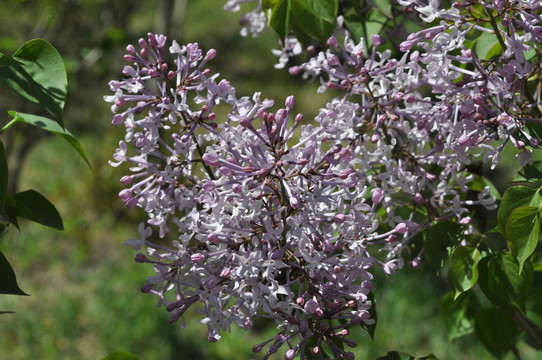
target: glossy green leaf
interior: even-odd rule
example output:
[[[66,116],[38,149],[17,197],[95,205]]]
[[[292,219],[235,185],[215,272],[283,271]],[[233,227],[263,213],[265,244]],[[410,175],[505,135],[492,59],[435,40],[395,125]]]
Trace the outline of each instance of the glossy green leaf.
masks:
[[[283,41],[290,32],[290,22],[291,4],[291,0],[277,0],[273,6],[272,10],[272,14],[270,20],[270,24],[277,33]]]
[[[459,245],[463,235],[463,230],[461,225],[450,221],[442,221],[429,229],[425,235],[424,242],[425,254],[430,264],[435,271],[438,273],[448,259],[454,248]]]
[[[47,200],[44,196],[34,190],[28,190],[19,193],[14,196],[17,208],[17,216],[55,229],[60,230],[64,229],[61,217],[60,215],[52,203]]]
[[[515,307],[525,312],[525,306],[528,294],[532,286],[534,275],[533,267],[529,260],[525,262],[522,272],[519,274],[519,265],[514,256],[510,253],[506,253],[492,259],[485,258],[481,259],[478,265],[479,273],[479,282],[480,287],[486,296],[496,305],[508,311],[513,311]]]
[[[336,20],[338,12],[338,0],[292,0],[291,8],[294,19],[297,25],[304,32],[321,43],[325,43],[332,34],[336,26]]]
[[[23,65],[24,64],[16,60],[11,57],[6,55],[1,52],[0,53],[0,67],[9,66]]]
[[[102,360],[139,360],[139,357],[131,353],[127,352],[117,351],[119,352],[114,352],[101,359]]]
[[[517,208],[525,206],[538,206],[542,200],[538,192],[538,189],[534,189],[526,186],[513,186],[504,193],[497,215],[497,219],[499,230],[503,236],[506,236],[506,228],[510,214]]]
[[[386,355],[378,357],[376,360],[438,360],[438,358],[433,355],[432,354],[421,357],[416,357],[407,353],[400,352],[396,351],[391,351],[386,354]]]
[[[478,58],[488,60],[502,52],[502,48],[497,38],[493,33],[483,32],[477,40],[474,49],[476,54]]]
[[[0,67],[0,80],[22,97],[40,106],[49,112],[60,126],[63,127],[63,116],[62,112],[64,107],[67,89],[67,76],[65,66],[61,57],[55,48],[48,42],[42,39],[34,39],[23,44],[23,46],[16,51],[12,58],[22,63],[23,65]]]
[[[451,341],[474,332],[474,315],[479,311],[480,306],[476,297],[471,291],[464,293],[456,299],[454,300],[455,297],[454,292],[448,292],[442,299],[440,304],[447,330],[449,340]]]
[[[517,341],[517,337],[518,329],[516,324],[500,309],[483,309],[475,316],[475,331],[477,336],[484,345],[496,358],[501,359],[505,357],[510,349],[514,346]]]
[[[518,261],[519,265],[519,271],[520,273],[526,260],[534,251],[540,238],[540,215],[538,211],[538,207],[525,206],[514,209],[510,215],[506,227],[506,238],[512,252]]]
[[[79,142],[67,129],[63,128],[54,121],[50,119],[44,117],[31,114],[21,113],[13,111],[9,111],[9,114],[14,117],[11,123],[21,121],[43,129],[44,130],[51,132],[63,138],[76,150],[90,167],[90,163],[84,150],[82,146]]]
[[[23,295],[28,295],[19,288],[14,271],[8,261],[0,251],[0,294]]]
[[[6,216],[4,203],[7,191],[8,181],[8,168],[7,159],[4,147],[2,142],[0,139],[0,215]]]
[[[376,0],[378,1],[374,1],[375,6],[387,17],[390,18],[392,18],[392,12],[391,1],[389,0]]]
[[[460,295],[474,286],[478,279],[479,274],[478,273],[477,265],[481,257],[480,252],[475,248],[468,246],[462,246],[455,249],[452,253],[450,258],[449,277],[455,289],[455,300]]]

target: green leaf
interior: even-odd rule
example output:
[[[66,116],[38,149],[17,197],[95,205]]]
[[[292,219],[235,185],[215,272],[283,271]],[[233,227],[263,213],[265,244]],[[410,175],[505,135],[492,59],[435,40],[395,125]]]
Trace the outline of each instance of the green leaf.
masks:
[[[12,197],[7,194],[6,195],[4,200],[5,212],[6,216],[9,221],[19,230],[20,230],[17,219],[17,206],[15,201]]]
[[[19,193],[14,196],[17,208],[17,216],[21,217],[34,222],[59,230],[63,230],[63,223],[60,215],[52,203],[39,193],[33,190],[28,190]]]
[[[538,212],[538,207],[525,206],[514,209],[509,217],[506,228],[506,238],[512,252],[518,261],[519,265],[519,272],[521,273],[524,264],[526,260],[534,251],[538,243],[540,236],[540,215]]]
[[[416,357],[407,353],[400,352],[394,351],[390,351],[385,355],[377,358],[376,360],[438,360],[438,358],[431,354],[423,357]]]
[[[432,268],[438,273],[445,263],[455,247],[459,244],[463,235],[463,231],[462,226],[450,221],[442,221],[429,229],[425,235],[424,242],[425,254]]]
[[[14,271],[8,261],[0,251],[0,294],[23,295],[28,295],[19,288]]]
[[[476,42],[474,49],[476,54],[479,59],[490,60],[494,56],[498,55],[502,52],[502,48],[495,34],[489,33],[484,31],[479,37]]]
[[[455,249],[452,253],[450,260],[449,277],[455,289],[455,294],[454,301],[460,295],[474,286],[478,279],[479,274],[478,273],[477,265],[481,257],[480,252],[475,248],[468,246],[462,246]]]
[[[542,180],[542,161],[534,161],[533,164],[528,164],[523,167],[519,170],[517,175],[514,181],[520,181],[537,182]]]
[[[131,353],[118,351],[119,352],[114,352],[101,359],[102,360],[139,360],[139,357]]]
[[[9,66],[23,65],[24,64],[16,60],[11,57],[6,55],[1,52],[0,53],[0,67]]]
[[[503,236],[506,236],[506,227],[511,213],[517,208],[525,206],[538,206],[542,200],[537,189],[530,188],[525,186],[513,186],[504,193],[497,215],[497,219],[499,230]]]
[[[336,20],[338,12],[338,0],[292,0],[292,4],[291,7],[293,16],[297,25],[304,32],[321,43],[325,43],[332,34],[336,26]]]
[[[90,168],[90,163],[84,150],[82,146],[76,138],[66,129],[62,127],[54,121],[50,119],[44,117],[31,114],[15,112],[16,111],[9,111],[9,114],[15,118],[12,121],[9,125],[14,122],[22,121],[27,123],[58,135],[68,141],[72,146],[80,155],[85,161]]]
[[[527,297],[532,285],[534,276],[533,266],[529,261],[525,262],[522,272],[519,274],[519,265],[514,257],[511,253],[506,253],[492,259],[486,258],[481,259],[478,265],[479,273],[479,284],[483,292],[493,303],[507,311],[512,311],[517,308],[525,312],[525,306]]]
[[[374,1],[375,6],[388,18],[392,18],[392,13],[391,11],[392,9],[390,0],[376,0],[378,1]]]
[[[501,309],[483,309],[475,316],[475,331],[479,339],[484,345],[496,358],[500,359],[504,358],[510,349],[514,346],[517,341],[518,327]]]
[[[63,116],[62,111],[64,107],[67,89],[67,76],[65,66],[61,57],[55,48],[48,42],[42,39],[35,39],[27,42],[15,52],[12,58],[24,64],[22,65],[0,67],[0,80],[18,94],[29,101],[39,105],[50,113],[60,126],[63,127]]]
[[[447,330],[449,340],[451,341],[474,332],[474,315],[479,311],[480,306],[476,297],[471,291],[464,293],[455,300],[454,292],[448,292],[442,299],[440,304]]]
[[[8,180],[8,168],[7,159],[4,147],[2,142],[0,139],[0,215],[7,217],[4,204],[7,192]]]
[[[290,22],[291,4],[291,0],[279,0],[274,3],[270,20],[270,24],[279,36],[283,41],[290,32]]]

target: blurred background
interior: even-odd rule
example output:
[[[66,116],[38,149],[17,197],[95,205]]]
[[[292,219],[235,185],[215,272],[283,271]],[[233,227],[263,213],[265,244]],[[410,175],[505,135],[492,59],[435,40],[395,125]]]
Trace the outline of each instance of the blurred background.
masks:
[[[91,170],[65,141],[20,124],[3,137],[10,160],[10,186],[16,185],[18,190],[35,189],[44,194],[61,212],[66,231],[60,232],[23,221],[20,233],[13,229],[0,241],[0,248],[15,269],[20,287],[32,296],[0,296],[0,310],[10,310],[16,313],[0,315],[0,359],[99,359],[114,351],[129,351],[145,359],[241,359],[262,358],[251,352],[252,345],[269,338],[275,333],[273,325],[256,323],[256,330],[250,333],[234,328],[217,343],[208,343],[205,328],[193,312],[188,314],[186,328],[182,331],[177,324],[169,325],[166,310],[155,306],[157,297],[140,293],[140,287],[152,272],[150,265],[134,263],[135,252],[122,244],[126,239],[138,237],[137,226],[144,214],[138,209],[127,210],[117,196],[121,188],[118,180],[124,173],[107,165],[119,141],[124,135],[123,129],[111,126],[109,105],[102,100],[109,92],[107,81],[120,78],[125,47],[150,31],[165,34],[181,43],[198,42],[204,51],[214,47],[219,53],[210,65],[237,88],[237,95],[250,95],[256,90],[281,105],[288,94],[296,95],[296,111],[305,113],[305,119],[311,119],[333,94],[316,95],[317,85],[292,79],[286,71],[273,69],[276,59],[269,50],[277,47],[277,37],[269,28],[257,39],[240,37],[239,15],[223,11],[224,1],[153,0],[141,1],[105,0],[1,0],[0,5],[0,52],[12,55],[21,44],[33,38],[45,38],[58,49],[67,66],[69,91],[64,115],[67,128],[81,141],[92,164]],[[379,273],[376,290],[378,324],[374,342],[362,330],[355,337],[359,344],[354,351],[359,359],[373,359],[394,349],[421,356],[433,353],[441,359],[491,359],[488,352],[472,338],[465,338],[449,344],[439,306],[440,297],[449,290],[447,283],[424,270],[415,271],[409,268],[395,275],[392,284]],[[0,90],[0,127],[9,120],[8,109],[31,113],[31,107],[2,86]],[[536,359],[527,347],[521,349],[523,359]],[[280,351],[273,359],[283,359]]]

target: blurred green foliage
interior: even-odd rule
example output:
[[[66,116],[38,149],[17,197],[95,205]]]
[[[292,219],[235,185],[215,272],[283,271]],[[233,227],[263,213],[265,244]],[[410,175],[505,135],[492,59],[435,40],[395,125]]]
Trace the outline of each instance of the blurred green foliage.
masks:
[[[120,0],[5,0],[0,3],[0,51],[11,53],[22,43],[34,37],[45,38],[57,48],[68,67],[68,94],[64,118],[85,149],[92,165],[91,171],[63,140],[54,138],[44,143],[26,130],[11,133],[11,145],[17,155],[11,161],[21,164],[19,186],[21,190],[32,188],[45,192],[63,216],[65,231],[60,232],[25,223],[22,234],[14,231],[0,242],[0,248],[17,268],[23,287],[32,297],[0,297],[0,308],[13,309],[15,314],[0,314],[0,359],[98,359],[116,351],[128,351],[144,359],[241,359],[262,358],[251,351],[251,345],[273,336],[273,329],[264,324],[256,324],[256,332],[247,332],[234,328],[217,343],[211,344],[206,340],[206,327],[198,323],[198,317],[189,313],[184,331],[168,323],[167,312],[155,306],[157,298],[141,294],[139,288],[152,271],[150,266],[135,263],[133,250],[122,245],[123,240],[137,236],[138,212],[128,212],[117,198],[119,173],[107,164],[122,134],[109,123],[109,107],[101,98],[108,93],[107,81],[120,77],[124,47],[149,31],[164,32],[181,42],[199,42],[203,49],[216,48],[219,54],[211,64],[243,94],[262,91],[264,97],[274,98],[281,104],[288,94],[296,94],[296,111],[303,111],[309,120],[332,95],[315,96],[316,84],[294,81],[285,71],[273,70],[274,59],[269,50],[276,47],[277,37],[269,28],[257,39],[239,37],[238,15],[224,12],[221,7],[225,1],[153,1],[131,2]],[[375,358],[395,348],[419,356],[432,353],[442,359],[480,359],[491,358],[489,353],[472,339],[460,339],[450,344],[446,337],[445,325],[439,309],[439,299],[451,288],[422,271],[407,270],[394,275],[393,285],[383,277],[377,281],[376,296],[379,322],[373,343],[361,329],[356,337],[359,345],[354,351],[360,359]],[[0,98],[0,125],[8,119],[7,109],[17,108],[15,97],[3,92]],[[522,359],[535,359],[537,355],[524,346]]]

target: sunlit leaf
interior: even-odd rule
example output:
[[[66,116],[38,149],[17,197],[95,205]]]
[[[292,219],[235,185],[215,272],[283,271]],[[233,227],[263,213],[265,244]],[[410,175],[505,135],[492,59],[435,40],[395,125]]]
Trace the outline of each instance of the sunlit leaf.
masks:
[[[497,219],[499,230],[506,237],[506,227],[510,214],[517,208],[524,206],[538,206],[542,200],[538,192],[538,189],[534,189],[526,186],[513,186],[504,193],[497,215]]]
[[[9,111],[9,114],[14,117],[14,121],[22,121],[27,123],[58,135],[66,140],[76,150],[90,167],[90,163],[84,150],[82,146],[76,138],[66,129],[61,127],[54,121],[50,119],[44,117],[31,114],[21,113],[13,111]]]
[[[468,246],[462,246],[455,249],[452,253],[450,260],[449,277],[455,289],[455,300],[462,293],[468,290],[474,286],[478,279],[478,272],[477,265],[481,257],[480,252],[475,248]]]
[[[534,251],[538,243],[540,236],[540,215],[537,207],[526,206],[514,209],[509,217],[506,228],[506,238],[510,248],[519,263],[519,272],[521,272],[525,261]]]
[[[291,8],[293,16],[297,25],[304,32],[321,43],[325,43],[332,34],[335,29],[338,10],[338,0],[292,0]]]
[[[35,39],[27,42],[13,54],[12,58],[24,65],[4,66],[0,68],[0,80],[3,82],[15,92],[27,100],[37,104],[49,112],[60,126],[63,127],[63,116],[62,112],[64,107],[67,90],[67,76],[65,66],[61,57],[55,48],[48,42],[42,39]]]

